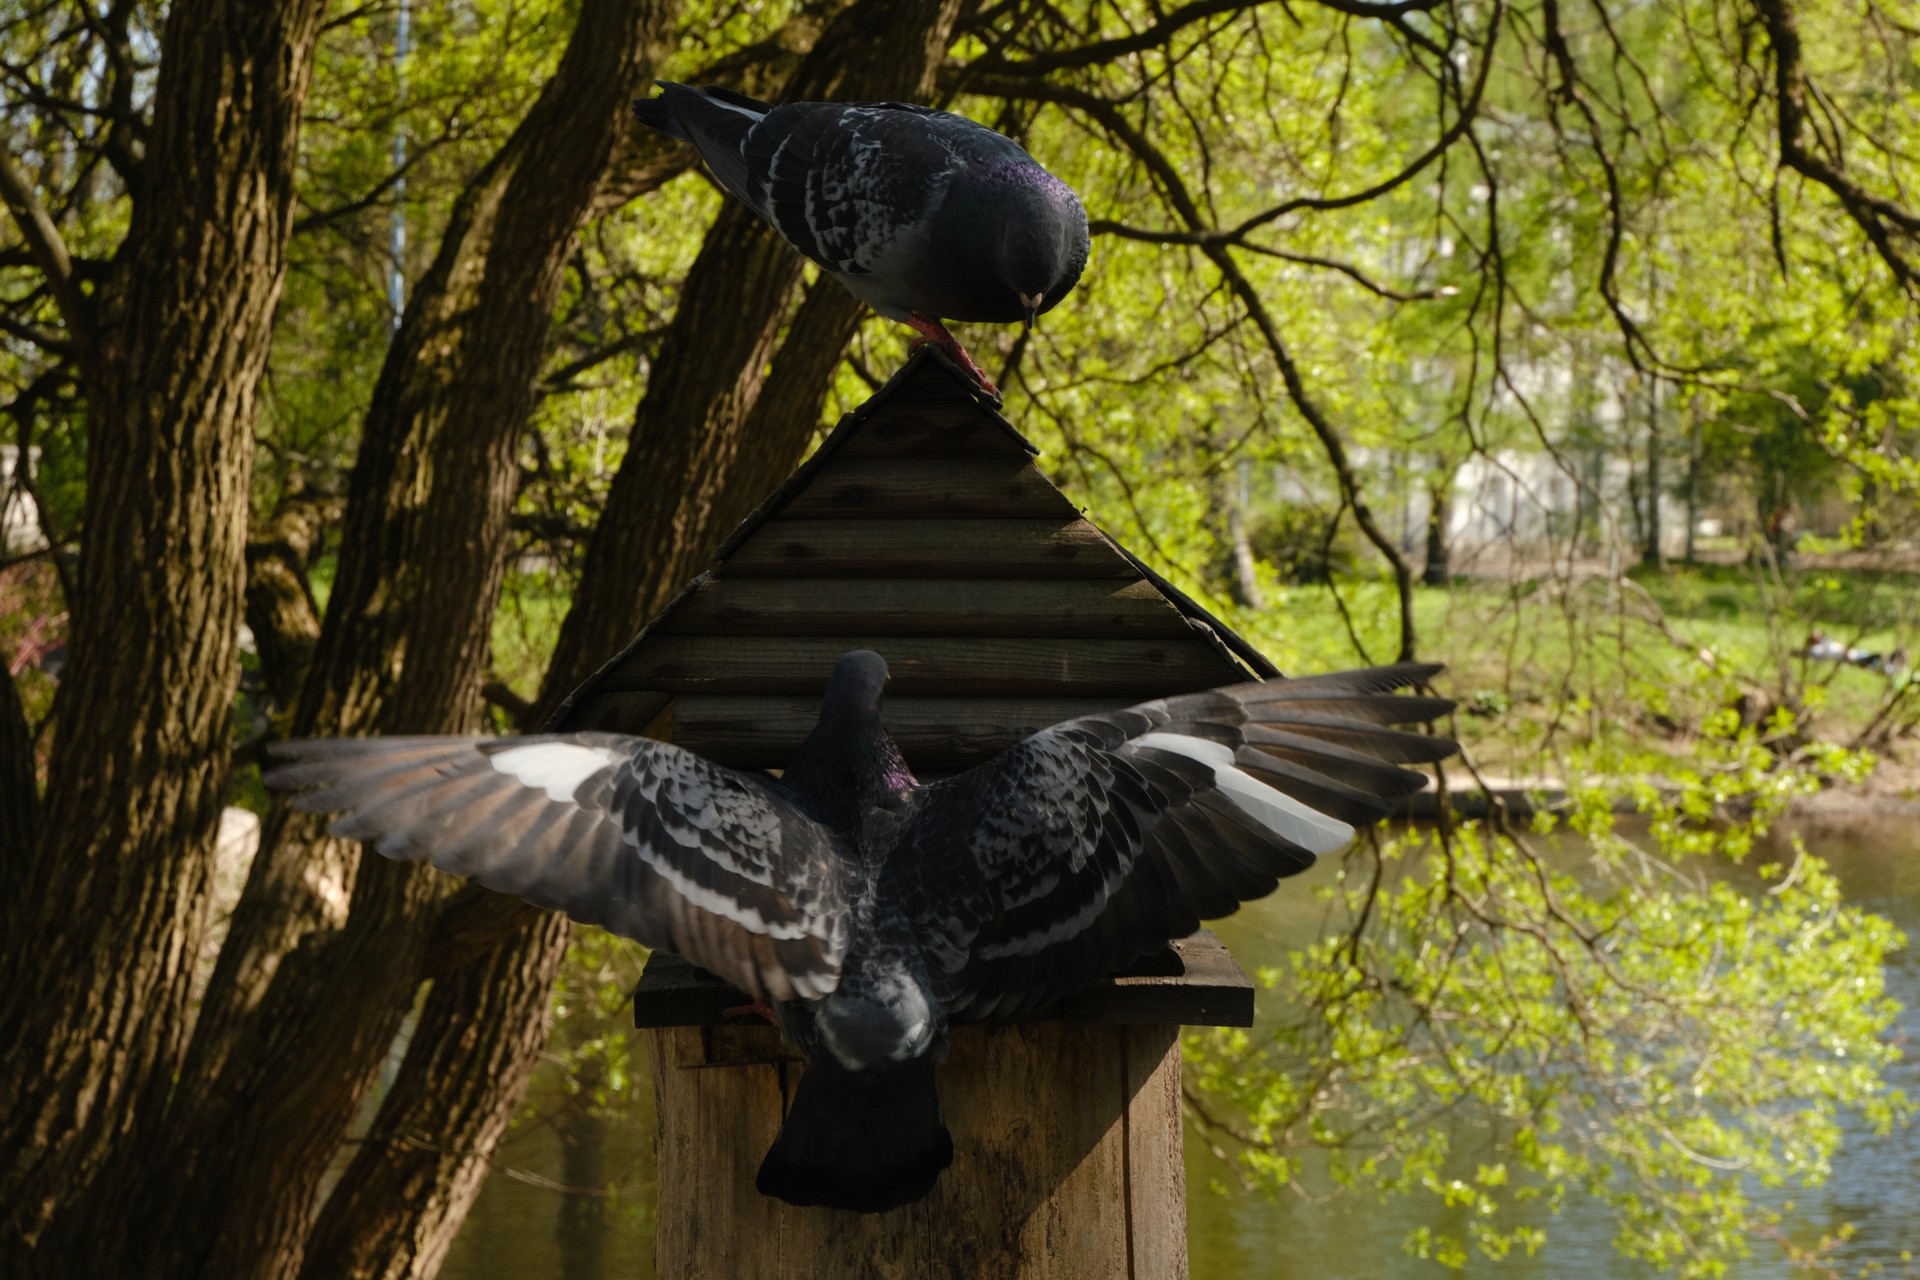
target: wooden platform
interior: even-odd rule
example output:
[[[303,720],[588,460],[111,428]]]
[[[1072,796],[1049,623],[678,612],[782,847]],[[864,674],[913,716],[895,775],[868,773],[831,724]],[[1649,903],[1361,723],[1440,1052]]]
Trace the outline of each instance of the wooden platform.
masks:
[[[1252,1026],[1254,1015],[1254,985],[1214,933],[1202,930],[1110,979],[1062,1002],[1051,1014],[1028,1019],[1133,1026],[1149,1025]],[[634,1025],[640,1029],[739,1025],[724,1012],[748,1002],[746,997],[722,980],[670,953],[653,953],[634,992]]]

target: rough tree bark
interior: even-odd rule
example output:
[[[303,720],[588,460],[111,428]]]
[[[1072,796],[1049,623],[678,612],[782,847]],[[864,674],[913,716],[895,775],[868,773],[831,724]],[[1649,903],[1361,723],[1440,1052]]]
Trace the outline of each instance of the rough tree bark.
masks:
[[[308,86],[322,0],[243,4],[220,0],[176,0],[166,23],[144,161],[127,231],[99,296],[87,300],[68,277],[64,312],[83,355],[89,421],[84,532],[66,666],[58,698],[45,815],[25,893],[40,908],[4,941],[8,981],[0,985],[0,1245],[14,1267],[75,1273],[70,1257],[56,1267],[49,1223],[146,1126],[171,1083],[185,1042],[192,960],[201,942],[229,749],[228,710],[237,677],[252,441],[271,316],[283,279],[301,106]]]
[[[5,661],[0,658],[0,890],[10,902],[22,902],[39,828],[39,797],[35,773],[32,734],[12,675]]]
[[[802,447],[788,435],[797,419],[811,432],[831,373],[860,310],[823,300],[805,320],[830,322],[815,336],[795,325],[788,343],[801,342],[777,402],[757,416],[778,331],[802,270],[802,259],[738,203],[729,201],[711,229],[687,278],[632,427],[630,445],[587,553],[582,578],[547,675],[541,700],[543,713],[627,641],[672,593],[762,494],[761,478],[784,475]],[[781,96],[786,101],[814,99],[926,100],[965,0],[861,0],[832,20]]]
[[[306,579],[313,551],[325,527],[338,518],[342,504],[337,498],[311,493],[300,487],[291,487],[270,517],[254,526],[247,545],[246,622],[254,637],[267,692],[276,706],[276,714],[289,713],[296,705],[305,685],[319,637],[321,613]]]
[[[489,1158],[505,1130],[547,1037],[549,992],[566,950],[567,921],[556,913],[542,912],[532,921],[520,945],[502,948],[434,983],[414,1033],[403,1070],[312,1231],[301,1275],[307,1280],[327,1280],[347,1276],[394,1280],[435,1274],[489,1168]]]
[[[168,1188],[136,1237],[142,1275],[296,1276],[303,1267],[378,1265],[381,1275],[429,1275],[465,1210],[539,1048],[558,927],[542,921],[529,952],[488,957],[480,968],[441,976],[416,1042],[432,1076],[412,1065],[387,1100],[354,1174],[392,1193],[378,1202],[352,1191],[317,1222],[320,1183],[425,974],[426,943],[448,882],[430,872],[372,858],[327,837],[318,818],[275,813],[215,974],[165,1133],[133,1165],[170,1157]],[[587,0],[561,64],[521,126],[461,195],[434,263],[417,288],[374,391],[350,488],[338,576],[294,723],[296,733],[455,732],[472,729],[486,667],[518,460],[565,259],[675,7],[671,0]],[[430,1123],[453,1158],[408,1139]],[[336,896],[352,885],[344,921]]]

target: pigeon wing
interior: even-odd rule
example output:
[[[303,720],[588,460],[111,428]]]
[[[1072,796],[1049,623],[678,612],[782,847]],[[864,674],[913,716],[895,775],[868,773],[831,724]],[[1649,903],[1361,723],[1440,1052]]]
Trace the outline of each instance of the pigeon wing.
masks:
[[[1458,749],[1452,741],[1391,727],[1430,720],[1452,709],[1449,701],[1392,692],[1430,678],[1438,667],[1405,664],[1327,676],[1241,685],[1056,724],[972,770],[924,789],[902,842],[898,894],[915,923],[941,1000],[954,1018],[1003,1018],[1050,1002],[1093,983],[1158,946],[1273,890],[1280,878],[1304,870],[1425,783],[1426,775],[1401,766],[1437,761]]]
[[[745,152],[750,169],[764,182],[759,208],[778,231],[803,254],[830,271],[844,275],[864,275],[896,238],[929,219],[964,158],[953,140],[957,129],[991,132],[951,114],[901,103],[832,104],[798,103],[775,108],[747,139]]]
[[[292,803],[304,810],[341,813],[330,829],[338,836],[368,841],[384,857],[422,862],[692,960],[761,1000],[817,998],[835,989],[846,947],[848,927],[838,839],[761,779],[731,771],[670,744],[620,735],[584,733],[513,738],[399,737],[294,741],[273,748],[284,764],[266,776],[269,786],[297,791]]]

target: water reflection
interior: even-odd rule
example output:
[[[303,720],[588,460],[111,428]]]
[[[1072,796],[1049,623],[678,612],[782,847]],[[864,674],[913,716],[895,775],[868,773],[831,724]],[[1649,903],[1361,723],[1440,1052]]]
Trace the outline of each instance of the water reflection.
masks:
[[[646,1063],[633,1063],[636,1088],[617,1116],[596,1113],[565,1094],[546,1067],[537,1077],[530,1104],[537,1119],[516,1126],[441,1275],[451,1280],[481,1280],[502,1275],[557,1276],[570,1280],[652,1277],[653,1119]],[[1414,1227],[1455,1225],[1427,1198],[1383,1203],[1358,1195],[1272,1197],[1246,1189],[1190,1125],[1187,1140],[1190,1256],[1193,1280],[1357,1280],[1443,1277],[1442,1267],[1406,1256],[1400,1244]],[[1797,1192],[1790,1235],[1803,1246],[1848,1223],[1856,1234],[1821,1259],[1826,1275],[1920,1275],[1901,1255],[1920,1241],[1920,1130],[1903,1130],[1884,1137],[1851,1130],[1825,1187]],[[1796,829],[1832,866],[1850,900],[1884,915],[1920,939],[1920,823],[1909,819],[1800,822]],[[1541,1217],[1550,1241],[1541,1256],[1472,1262],[1468,1274],[1521,1279],[1571,1275],[1638,1280],[1658,1273],[1623,1260],[1612,1248],[1613,1222],[1602,1207],[1575,1197],[1558,1217]],[[1247,968],[1271,964],[1322,926],[1322,907],[1310,893],[1284,890],[1215,927]],[[1905,1006],[1893,1033],[1905,1043],[1920,1031],[1920,962],[1911,946],[1889,958],[1888,989]],[[1768,1280],[1810,1274],[1764,1239],[1736,1274]],[[1893,1083],[1920,1098],[1920,1057],[1909,1057],[1888,1071]]]
[[[655,1196],[653,1103],[644,1044],[636,1038],[632,1067],[633,1091],[603,1109],[592,1102],[598,1082],[589,1069],[579,1093],[569,1093],[550,1064],[539,1067],[524,1112],[497,1151],[493,1171],[439,1273],[446,1280],[496,1280],[501,1276],[556,1277],[565,1280],[651,1280]]]

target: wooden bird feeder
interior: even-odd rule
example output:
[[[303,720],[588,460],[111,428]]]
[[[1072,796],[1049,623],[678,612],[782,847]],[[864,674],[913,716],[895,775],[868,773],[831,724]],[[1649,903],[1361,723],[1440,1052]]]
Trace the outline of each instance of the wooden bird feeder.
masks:
[[[833,659],[855,647],[879,651],[892,669],[883,719],[923,781],[964,769],[1065,718],[1279,673],[1264,657],[1097,528],[1033,464],[1037,451],[938,354],[925,349],[857,411],[721,547],[713,564],[557,712],[551,728],[652,734],[734,767],[780,770],[812,725]],[[774,1028],[723,1019],[744,997],[676,957],[656,952],[635,995],[635,1025],[648,1029],[659,1124],[656,1272],[671,1277],[1177,1277],[1187,1275],[1178,1034],[1181,1025],[1252,1025],[1253,986],[1218,941],[1205,931],[1039,1017],[1009,1025],[957,1025],[937,1083],[957,1153],[928,1198],[880,1216],[790,1206],[757,1194],[752,1179],[778,1128],[802,1063]]]

